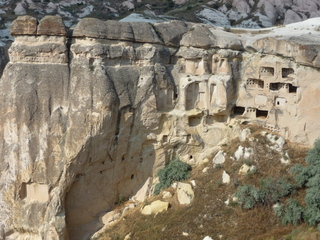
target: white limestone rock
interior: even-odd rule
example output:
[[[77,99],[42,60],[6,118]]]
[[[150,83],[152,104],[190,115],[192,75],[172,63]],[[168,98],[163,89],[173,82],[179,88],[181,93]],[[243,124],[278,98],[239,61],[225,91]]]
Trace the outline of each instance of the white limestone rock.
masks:
[[[234,156],[236,161],[238,161],[238,160],[243,158],[244,159],[249,159],[253,153],[253,149],[252,148],[248,148],[240,146],[239,146],[237,150],[235,151]]]
[[[133,234],[131,232],[129,233],[125,236],[124,240],[130,240],[131,239]]]
[[[172,194],[168,191],[163,191],[162,193],[162,197],[163,199],[167,199],[172,198]]]
[[[202,171],[204,173],[208,173],[208,171],[210,168],[209,167],[205,167]]]
[[[225,154],[222,150],[218,152],[213,159],[213,163],[214,165],[221,164],[225,162]]]
[[[253,165],[250,166],[246,164],[243,164],[239,170],[239,174],[241,175],[245,175],[251,172],[255,172],[256,171],[256,167]]]
[[[207,236],[202,240],[214,240],[214,239],[208,236]]]
[[[169,204],[170,203],[159,200],[157,200],[148,205],[144,206],[141,212],[144,215],[148,215],[157,214],[168,210]]]
[[[178,200],[181,205],[186,205],[190,204],[193,201],[194,197],[194,192],[192,188],[191,184],[183,183],[179,182],[177,186],[177,192]]]
[[[251,134],[251,130],[247,128],[245,130],[244,128],[239,136],[239,139],[241,142],[247,140]]]
[[[287,165],[291,163],[289,155],[287,151],[283,153],[282,152],[281,160],[280,158],[281,163]]]
[[[222,183],[224,183],[229,184],[230,182],[230,175],[225,171],[223,171],[222,178]]]
[[[105,225],[109,225],[120,218],[122,214],[117,210],[113,211],[111,211],[102,215],[99,219],[101,223],[103,223]]]
[[[269,147],[272,149],[280,152],[281,150],[282,152],[283,146],[284,146],[286,142],[284,138],[278,135],[272,134],[270,133],[266,135],[268,140],[270,141],[272,145]]]
[[[195,180],[191,180],[190,182],[194,188],[195,186],[196,188],[196,184]]]

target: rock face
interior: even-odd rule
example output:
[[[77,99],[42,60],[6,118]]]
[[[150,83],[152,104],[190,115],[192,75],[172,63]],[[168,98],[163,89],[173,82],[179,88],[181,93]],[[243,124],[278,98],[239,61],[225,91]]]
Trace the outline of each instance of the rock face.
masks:
[[[319,75],[319,23],[307,22],[302,30],[296,33],[290,28],[300,28],[296,25],[264,33],[244,31],[236,34],[206,25],[175,22],[156,25],[82,19],[68,38],[64,27],[58,17],[46,17],[38,24],[32,17],[19,17],[11,27],[15,40],[9,51],[10,58],[0,82],[0,133],[2,141],[0,145],[0,227],[6,239],[87,239],[102,226],[98,219],[101,213],[111,211],[115,203],[135,195],[143,185],[141,192],[144,197],[150,184],[145,184],[149,177],[154,179],[158,170],[167,162],[178,157],[183,161],[195,164],[206,158],[212,161],[218,146],[242,133],[238,123],[254,122],[293,141],[311,145],[318,135],[320,113],[317,98],[320,92]],[[249,149],[240,149],[242,158],[251,153]]]

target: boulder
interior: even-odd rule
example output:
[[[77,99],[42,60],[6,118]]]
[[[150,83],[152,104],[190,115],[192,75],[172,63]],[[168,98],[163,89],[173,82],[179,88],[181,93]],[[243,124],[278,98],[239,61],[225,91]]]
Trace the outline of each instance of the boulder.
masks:
[[[168,199],[172,197],[172,194],[168,191],[163,191],[162,194],[162,198],[164,199]]]
[[[240,135],[239,134],[239,139],[241,142],[247,140],[245,139],[249,139],[248,138],[251,134],[251,130],[249,129],[243,129]]]
[[[162,43],[156,32],[151,24],[146,22],[131,22],[130,24],[132,28],[134,36],[134,40],[135,42],[150,43],[154,43],[158,44]]]
[[[213,164],[218,165],[216,164],[221,164],[225,162],[225,155],[223,151],[222,150],[218,152],[215,156],[213,160]]]
[[[179,21],[173,21],[171,22],[158,23],[154,25],[154,26],[161,39],[162,39],[167,46],[179,47],[182,36],[188,31],[188,26],[185,22]]]
[[[239,174],[241,175],[245,175],[253,171],[255,171],[256,167],[252,165],[253,166],[246,165],[248,164],[243,164],[239,170]]]
[[[12,36],[21,35],[36,35],[37,31],[37,26],[38,22],[37,22],[36,18],[26,15],[24,16],[20,16],[16,19],[13,22],[10,28],[10,33]]]
[[[104,224],[104,225],[108,225],[113,222],[117,220],[121,217],[121,213],[118,211],[112,211],[108,212],[99,217],[100,222]]]
[[[39,25],[37,31],[37,35],[59,36],[66,36],[67,34],[67,32],[65,26],[63,22],[62,17],[58,16],[48,16],[50,15],[46,16],[40,20]]]
[[[207,236],[202,240],[215,240],[211,238],[212,237]]]
[[[239,146],[237,150],[236,150],[234,154],[236,161],[237,161],[242,158],[245,159],[249,159],[252,154],[253,154],[253,150],[252,148],[248,148],[240,146]]]
[[[207,26],[198,24],[194,24],[191,28],[182,38],[180,42],[181,47],[182,46],[191,47],[208,48],[216,46],[216,40],[217,40],[213,33],[211,32]]]
[[[19,3],[17,3],[15,10],[14,8],[14,13],[17,15],[25,15],[27,12],[25,8],[21,2]]]
[[[226,183],[226,184],[230,183],[230,176],[227,172],[226,174],[226,171],[223,171],[222,178],[222,183]]]
[[[209,169],[209,167],[205,167],[202,171],[203,173],[207,173]]]
[[[146,205],[142,210],[142,214],[144,215],[148,215],[160,213],[168,210],[169,204],[170,203],[159,200],[157,200],[153,202],[149,205]]]
[[[285,25],[288,24],[297,22],[301,22],[302,20],[301,16],[297,13],[294,11],[290,9],[285,13],[284,19],[284,23]]]
[[[273,145],[269,147],[272,149],[280,152],[281,150],[282,152],[283,147],[285,144],[286,143],[284,138],[278,135],[272,134],[270,133],[266,135],[267,138],[272,144]]]
[[[191,203],[193,201],[194,197],[194,192],[192,188],[191,184],[183,183],[179,182],[177,185],[177,194],[179,203],[183,205],[187,205]]]

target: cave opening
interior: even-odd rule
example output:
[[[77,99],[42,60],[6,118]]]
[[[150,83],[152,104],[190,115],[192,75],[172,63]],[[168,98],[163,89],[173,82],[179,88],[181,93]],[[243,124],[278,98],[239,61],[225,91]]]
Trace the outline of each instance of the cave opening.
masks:
[[[268,114],[268,111],[266,110],[261,110],[257,109],[256,112],[256,118],[267,118]]]

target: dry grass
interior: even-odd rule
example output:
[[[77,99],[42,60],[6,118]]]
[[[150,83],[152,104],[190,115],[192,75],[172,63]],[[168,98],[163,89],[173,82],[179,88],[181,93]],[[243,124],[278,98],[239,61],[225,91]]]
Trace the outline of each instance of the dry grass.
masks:
[[[241,143],[237,139],[222,148],[228,155],[224,164],[220,167],[213,167],[211,161],[207,165],[210,168],[207,174],[203,174],[202,169],[207,166],[205,164],[194,169],[191,178],[195,180],[197,185],[195,189],[195,198],[192,204],[188,206],[179,206],[175,195],[170,201],[171,208],[165,213],[162,213],[155,216],[142,216],[138,207],[128,214],[116,225],[109,229],[101,239],[122,239],[129,233],[133,234],[131,239],[147,240],[170,239],[202,239],[206,236],[210,236],[214,239],[243,240],[256,239],[318,239],[313,236],[318,237],[318,232],[314,233],[308,233],[307,238],[292,238],[300,235],[292,233],[295,227],[291,225],[286,226],[282,226],[278,218],[273,214],[272,206],[265,206],[259,205],[251,210],[245,210],[240,208],[236,203],[232,203],[227,206],[224,202],[235,192],[239,184],[253,184],[259,186],[259,179],[270,177],[279,178],[285,176],[292,182],[292,178],[287,170],[295,163],[303,163],[307,149],[299,147],[290,143],[286,145],[284,150],[288,151],[293,164],[285,165],[280,163],[281,154],[267,147],[269,141],[260,135],[261,129],[252,126],[253,135],[258,141],[248,141]],[[244,161],[235,161],[230,158],[234,153],[240,144],[247,147],[252,147],[255,153],[250,160],[253,164],[257,166],[257,173],[241,176],[238,172]],[[231,180],[230,184],[222,184],[221,177],[224,170],[231,175]],[[301,203],[304,197],[304,189],[294,193],[294,197]],[[158,196],[147,200],[151,202],[162,197]],[[183,232],[189,233],[189,236],[182,236]],[[168,190],[174,193],[174,189],[170,188]]]

